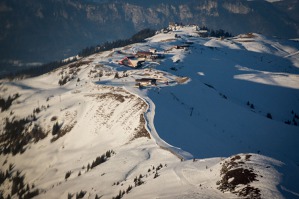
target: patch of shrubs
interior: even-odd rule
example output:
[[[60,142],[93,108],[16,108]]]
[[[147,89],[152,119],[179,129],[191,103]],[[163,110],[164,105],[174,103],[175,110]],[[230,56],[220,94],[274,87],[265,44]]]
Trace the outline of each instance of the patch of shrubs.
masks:
[[[67,75],[63,77],[63,75],[60,80],[59,78],[58,84],[61,86],[65,84],[69,81],[70,81],[70,77]]]
[[[55,135],[59,133],[61,127],[57,121],[53,126],[52,129],[52,135]]]
[[[60,124],[57,122],[53,125],[52,130],[52,134],[53,136],[51,140],[49,141],[54,142],[65,135],[72,130],[72,129],[76,123],[76,122],[70,125],[65,125],[63,129],[62,126],[62,124]]]
[[[225,161],[222,165],[220,172],[222,179],[218,181],[217,182],[218,187],[217,188],[223,192],[228,191],[239,196],[259,199],[261,198],[260,190],[251,186],[250,187],[250,183],[254,181],[259,181],[256,179],[257,175],[258,174],[255,174],[253,169],[247,168],[243,168],[240,165],[244,164],[244,161],[249,161],[251,156],[252,155],[240,156],[239,155],[232,157],[229,161]],[[240,188],[243,184],[244,188],[240,189]]]
[[[111,198],[114,199],[119,199],[123,197],[126,194],[130,193],[131,190],[135,187],[142,186],[140,185],[145,184],[145,178],[150,177],[152,170],[155,175],[154,174],[154,179],[160,176],[157,172],[163,168],[163,165],[161,164],[156,167],[152,166],[154,167],[148,169],[146,174],[142,175],[141,173],[140,175],[135,177],[133,181],[134,183],[134,187],[131,185],[130,184],[126,190],[120,190],[118,195],[114,197]],[[115,184],[114,182],[112,186],[121,184],[119,183],[121,182],[116,182]],[[167,167],[166,163],[165,166],[166,167]],[[121,186],[123,185],[122,183]]]
[[[46,137],[46,133],[43,130],[39,125],[35,124],[29,134],[28,139],[33,140],[34,143],[36,143],[40,140],[45,138]]]
[[[257,188],[255,188],[249,185],[250,186],[247,186],[240,190],[238,194],[240,197],[244,197],[257,199],[261,198],[260,190]]]
[[[96,159],[90,164],[92,165],[88,164],[87,167],[87,172],[90,169],[92,169],[97,166],[105,162],[114,154],[116,153],[112,150],[108,150],[108,151],[100,156],[96,157]]]
[[[287,124],[291,125],[294,124],[292,125],[297,126],[299,122],[299,117],[297,113],[295,113],[292,109],[291,113],[293,117],[291,120],[288,120],[284,122]]]
[[[76,193],[76,199],[80,199],[84,197],[86,193],[86,191],[82,191],[82,190],[78,193]]]
[[[255,109],[254,104],[249,102],[248,100],[247,105],[248,106],[252,109]]]
[[[137,175],[134,179],[135,187],[139,186],[145,183],[144,182],[142,179],[144,177],[140,174],[138,178]]]
[[[46,110],[49,106],[48,104],[47,107],[43,105],[40,107],[38,107],[33,110],[33,114],[39,114],[42,110]]]
[[[210,36],[213,37],[219,37],[217,38],[224,37],[232,37],[232,34],[228,32],[223,31],[225,30],[220,29],[218,30],[214,30],[216,31],[212,30],[210,32]]]
[[[82,169],[86,169],[86,172],[105,162],[109,160],[108,159],[112,157],[115,153],[113,150],[108,150],[107,152],[97,157],[96,158],[91,164],[89,163],[88,162],[87,166],[83,166]],[[78,177],[82,175],[81,171],[80,172],[79,170]],[[65,178],[67,176],[67,172],[66,174]]]
[[[45,138],[46,134],[40,126],[36,124],[33,125],[33,121],[37,120],[34,114],[24,118],[18,120],[14,118],[10,120],[9,118],[6,118],[2,136],[1,134],[0,137],[0,144],[1,142],[0,150],[0,154],[7,154],[11,153],[14,155],[25,152],[26,148],[26,146],[29,142],[33,142],[35,143]],[[31,130],[30,131],[30,126],[32,126]]]
[[[228,32],[224,31],[226,30],[221,29],[215,30],[207,28],[209,27],[203,26],[199,28],[201,29],[199,30],[208,30],[206,31],[210,34],[207,34],[211,37],[232,37],[232,34]]]
[[[127,194],[131,191],[133,187],[130,185],[129,185],[126,191]]]
[[[18,98],[19,97],[21,96],[17,93],[11,96],[7,96],[9,97],[6,99],[5,99],[1,97],[0,98],[0,107],[2,112],[4,112],[4,111],[9,109],[12,104],[12,102]]]
[[[67,199],[72,199],[72,198],[74,194],[68,193]]]
[[[80,199],[84,198],[85,194],[86,196],[87,191],[84,191],[82,190],[78,193],[77,191],[75,199]],[[74,195],[75,194],[68,193],[68,197],[66,198],[71,199],[72,199]]]
[[[12,164],[10,164],[8,169],[4,172],[0,170],[0,184],[2,184],[7,180],[11,183],[12,183],[10,187],[10,194],[8,194],[6,198],[16,198],[29,199],[39,195],[40,191],[39,190],[34,188],[34,184],[31,185],[29,184],[26,185],[25,181],[25,177],[24,173],[23,176],[19,170],[14,170],[14,165]],[[2,197],[3,198],[4,198],[3,194]],[[1,197],[1,193],[0,195]]]
[[[271,113],[267,113],[266,117],[270,119],[272,119],[272,117]]]
[[[157,168],[156,166],[156,171],[154,177],[154,179],[160,176],[158,172],[159,170],[163,168],[163,166],[161,163]],[[153,170],[154,170],[154,169],[153,168]]]
[[[111,198],[114,199],[120,199],[124,196],[126,192],[124,190],[122,191],[120,190],[118,195],[114,197]]]
[[[91,63],[89,62],[91,61],[87,61],[79,60],[81,61],[77,61],[74,63],[69,64],[68,67],[71,69],[76,68],[79,69],[77,68],[83,65]]]
[[[66,180],[71,176],[72,172],[71,171],[67,171],[69,172],[66,172],[65,176],[65,180]]]
[[[114,79],[119,79],[120,78],[118,72],[116,72],[114,76]]]
[[[90,169],[92,169],[97,166],[105,162],[106,162],[107,158],[105,155],[100,155],[102,156],[98,156],[92,163],[90,167]]]

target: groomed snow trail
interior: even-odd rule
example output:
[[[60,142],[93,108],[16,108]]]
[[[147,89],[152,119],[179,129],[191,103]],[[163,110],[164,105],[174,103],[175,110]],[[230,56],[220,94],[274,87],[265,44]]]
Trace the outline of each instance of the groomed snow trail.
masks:
[[[146,123],[146,128],[151,135],[151,136],[155,141],[158,146],[164,149],[169,151],[175,155],[182,160],[188,160],[193,158],[193,155],[185,151],[180,148],[173,146],[167,143],[167,142],[160,138],[157,131],[156,131],[154,123],[155,109],[155,105],[152,100],[148,97],[146,95],[143,91],[139,92],[137,89],[130,87],[124,87],[124,89],[138,97],[142,99],[148,106],[147,110],[144,115]]]

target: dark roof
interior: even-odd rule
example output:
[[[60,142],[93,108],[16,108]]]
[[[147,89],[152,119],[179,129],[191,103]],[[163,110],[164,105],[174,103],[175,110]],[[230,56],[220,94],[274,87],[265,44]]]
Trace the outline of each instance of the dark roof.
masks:
[[[186,41],[185,44],[190,45],[194,43],[195,42],[190,41]]]
[[[158,80],[154,78],[140,78],[142,79],[137,79],[134,81],[139,82],[154,82]]]
[[[184,45],[178,45],[175,47],[180,48],[180,47],[183,48],[187,48],[191,46],[187,44],[182,44]]]
[[[152,52],[143,51],[139,51],[135,54],[140,55],[152,55]]]

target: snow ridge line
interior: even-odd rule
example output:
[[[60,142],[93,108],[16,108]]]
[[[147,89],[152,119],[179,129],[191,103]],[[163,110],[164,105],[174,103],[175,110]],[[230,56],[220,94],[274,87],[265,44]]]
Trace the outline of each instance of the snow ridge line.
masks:
[[[165,141],[162,139],[161,139],[156,130],[154,124],[155,109],[155,105],[153,102],[150,98],[146,96],[142,96],[142,97],[134,92],[133,90],[127,87],[122,87],[126,90],[137,97],[141,99],[146,103],[148,107],[146,113],[145,111],[144,115],[146,126],[146,128],[151,135],[151,136],[155,141],[157,145],[161,148],[165,150],[167,150],[182,160],[188,160],[193,158],[193,155],[188,152],[184,151],[180,148],[173,146],[169,144]]]

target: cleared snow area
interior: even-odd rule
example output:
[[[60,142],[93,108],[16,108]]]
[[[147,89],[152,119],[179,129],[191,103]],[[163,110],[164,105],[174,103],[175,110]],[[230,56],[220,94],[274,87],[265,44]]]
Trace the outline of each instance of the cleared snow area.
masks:
[[[158,33],[144,42],[92,55],[38,77],[12,81],[4,80],[0,81],[1,99],[8,100],[13,98],[11,106],[4,102],[5,109],[1,113],[1,153],[0,158],[1,172],[11,173],[11,177],[3,178],[0,188],[0,196],[18,198],[18,193],[12,190],[23,189],[14,177],[19,170],[24,177],[24,194],[39,189],[36,198],[75,198],[81,194],[83,198],[111,198],[120,196],[126,198],[299,198],[299,116],[299,42],[273,39],[254,33],[246,34],[227,39],[209,38],[200,38],[194,26],[186,26],[174,31]],[[166,58],[157,60],[146,60],[141,68],[134,69],[118,64],[119,60],[138,51],[147,51],[153,47]],[[136,79],[153,78],[157,80],[156,84],[139,88],[136,84]],[[14,147],[21,145],[21,150]]]

